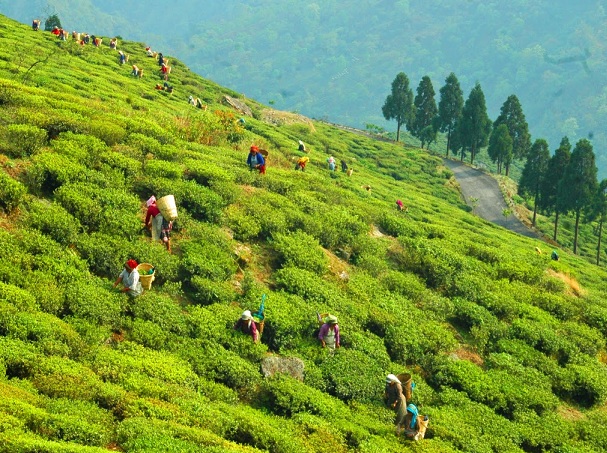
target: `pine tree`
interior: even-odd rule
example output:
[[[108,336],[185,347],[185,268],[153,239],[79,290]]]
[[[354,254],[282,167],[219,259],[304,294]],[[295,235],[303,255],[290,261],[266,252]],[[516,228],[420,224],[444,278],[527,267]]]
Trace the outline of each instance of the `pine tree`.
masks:
[[[446,155],[448,158],[450,149],[456,150],[456,148],[452,148],[452,135],[456,128],[457,123],[460,121],[464,104],[463,93],[456,75],[452,72],[445,80],[445,84],[440,90],[440,99],[438,107],[438,113],[439,117],[438,124],[438,130],[447,133],[447,146]]]
[[[534,143],[529,152],[525,166],[523,170],[519,184],[519,193],[525,195],[530,195],[534,197],[534,206],[532,224],[534,227],[536,224],[536,218],[538,207],[541,199],[540,194],[542,183],[546,175],[550,158],[550,153],[547,141],[543,139],[537,139]],[[506,127],[503,123],[499,128]]]
[[[562,179],[566,168],[569,163],[571,155],[571,145],[567,137],[563,137],[559,147],[549,161],[546,176],[543,181],[541,192],[541,200],[540,204],[542,209],[547,213],[555,213],[553,240],[557,242],[557,237],[559,216],[561,212],[558,201],[558,184]]]
[[[411,133],[421,141],[422,149],[427,141],[432,141],[433,132],[436,122],[438,111],[435,99],[435,92],[431,80],[428,76],[424,76],[420,82],[417,89],[417,93],[414,100],[415,114],[415,118],[410,127]]]
[[[470,150],[471,165],[477,153],[482,147],[487,146],[492,124],[487,114],[485,97],[479,82],[471,91],[469,96],[464,105],[462,113],[462,118],[459,127],[459,131],[462,147],[462,162],[464,158],[466,147]]]
[[[489,156],[494,163],[497,163],[497,168],[498,174],[501,174],[503,164],[510,161],[512,157],[512,140],[510,136],[506,125],[503,124],[494,129],[490,137],[488,151]]]
[[[397,75],[392,84],[391,94],[387,96],[386,100],[382,108],[382,112],[386,120],[396,119],[397,123],[397,141],[399,141],[400,133],[400,129],[403,124],[407,125],[413,122],[415,112],[413,108],[413,93],[409,86],[409,80],[405,73],[402,72]]]
[[[607,179],[603,179],[599,185],[592,204],[588,217],[588,221],[598,221],[598,230],[597,234],[598,238],[596,261],[597,267],[600,263],[600,256],[603,224],[607,221]]]
[[[55,26],[61,30],[62,26],[59,18],[57,14],[51,14],[45,21],[44,27],[45,31],[52,31]]]
[[[598,186],[597,177],[597,168],[595,164],[595,157],[591,143],[586,139],[581,139],[576,145],[571,155],[570,161],[565,170],[563,177],[558,186],[558,202],[563,212],[573,212],[575,215],[575,227],[573,252],[577,254],[577,246],[580,218],[582,211],[589,209]]]
[[[520,103],[516,95],[510,95],[504,103],[501,108],[500,114],[492,126],[495,128],[502,124],[506,124],[510,135],[513,141],[513,160],[521,160],[525,158],[531,146],[531,141],[527,123]],[[505,167],[506,176],[509,176],[510,162]]]

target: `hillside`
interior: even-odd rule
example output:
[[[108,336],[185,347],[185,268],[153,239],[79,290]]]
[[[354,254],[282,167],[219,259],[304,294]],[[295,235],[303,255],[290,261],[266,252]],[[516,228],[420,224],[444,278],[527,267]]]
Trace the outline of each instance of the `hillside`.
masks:
[[[174,92],[154,89],[161,80],[156,59],[147,57],[144,43],[119,40],[118,49],[130,55],[128,64],[120,66],[117,50],[65,41],[0,16],[0,352],[0,452],[347,452],[585,452],[607,450],[607,431],[604,425],[607,396],[607,308],[604,270],[566,252],[558,262],[534,250],[539,243],[479,219],[462,203],[452,173],[428,152],[378,141],[296,115],[274,110],[192,73],[183,62],[166,52],[172,70],[167,80]],[[394,413],[382,402],[386,374],[410,373],[416,386],[411,400],[431,422],[425,439],[416,443],[394,436]],[[170,254],[142,230],[146,198],[174,194],[179,212]],[[112,286],[128,258],[156,266],[153,288],[133,300]],[[244,310],[256,310],[265,294],[266,320],[260,344],[231,328]],[[332,313],[339,318],[343,346],[332,353],[319,345],[317,313]],[[251,144],[269,151],[267,175],[249,171],[245,161]],[[303,364],[303,374],[264,376],[261,363],[285,362],[292,374]],[[298,139],[305,141],[310,162],[304,172],[294,170]],[[328,170],[326,160],[331,154],[354,170],[352,176]],[[224,103],[226,95],[247,106],[253,114],[247,117]],[[206,110],[187,104],[190,95],[201,98]],[[133,63],[145,72],[141,79],[130,74]],[[396,211],[396,199],[402,199],[408,211]]]
[[[605,81],[602,75],[606,72],[605,3],[597,0],[577,0],[489,2],[462,0],[430,0],[306,2],[295,0],[225,0],[219,3],[182,0],[177,7],[166,8],[164,2],[123,0],[32,0],[0,2],[0,12],[28,24],[34,16],[45,17],[56,11],[66,28],[82,31],[94,29],[105,36],[126,35],[177,55],[195,72],[263,102],[272,102],[278,108],[361,128],[369,122],[395,131],[395,124],[385,122],[381,109],[395,74],[405,71],[414,91],[423,76],[429,76],[437,93],[451,71],[457,75],[466,96],[478,81],[486,96],[489,115],[494,121],[508,96],[515,94],[521,102],[533,139],[545,138],[554,152],[564,135],[574,143],[583,137],[593,140],[600,179],[607,177],[607,135],[602,128],[606,121]]]

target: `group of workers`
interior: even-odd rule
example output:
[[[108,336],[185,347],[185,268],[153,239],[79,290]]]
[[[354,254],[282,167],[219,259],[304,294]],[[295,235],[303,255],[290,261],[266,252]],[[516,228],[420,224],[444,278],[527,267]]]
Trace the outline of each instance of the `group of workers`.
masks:
[[[403,431],[408,439],[419,440],[424,438],[426,429],[428,424],[428,417],[419,415],[418,409],[416,405],[411,403],[407,404],[407,397],[411,398],[411,384],[410,375],[407,375],[409,382],[403,383],[395,374],[388,374],[386,378],[384,399],[387,405],[396,411],[395,423],[396,435],[400,436]],[[408,387],[404,390],[403,384]]]

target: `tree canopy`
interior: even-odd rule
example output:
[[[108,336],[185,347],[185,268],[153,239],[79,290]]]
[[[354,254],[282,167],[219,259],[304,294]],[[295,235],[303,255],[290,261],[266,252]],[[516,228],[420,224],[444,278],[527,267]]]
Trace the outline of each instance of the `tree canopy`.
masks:
[[[392,83],[391,90],[391,94],[388,95],[382,108],[382,112],[386,120],[396,120],[397,124],[397,142],[399,139],[401,126],[412,124],[415,117],[415,111],[413,105],[413,94],[409,84],[409,79],[405,73],[399,72]]]

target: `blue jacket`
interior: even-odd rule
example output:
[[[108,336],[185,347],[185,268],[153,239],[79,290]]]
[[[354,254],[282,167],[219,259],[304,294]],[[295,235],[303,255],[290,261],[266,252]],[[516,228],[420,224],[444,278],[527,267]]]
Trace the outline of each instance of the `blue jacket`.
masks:
[[[265,163],[265,161],[263,155],[259,152],[257,152],[256,155],[257,165],[264,165]],[[250,152],[247,159],[247,164],[251,167],[255,167],[252,164],[253,153]]]

